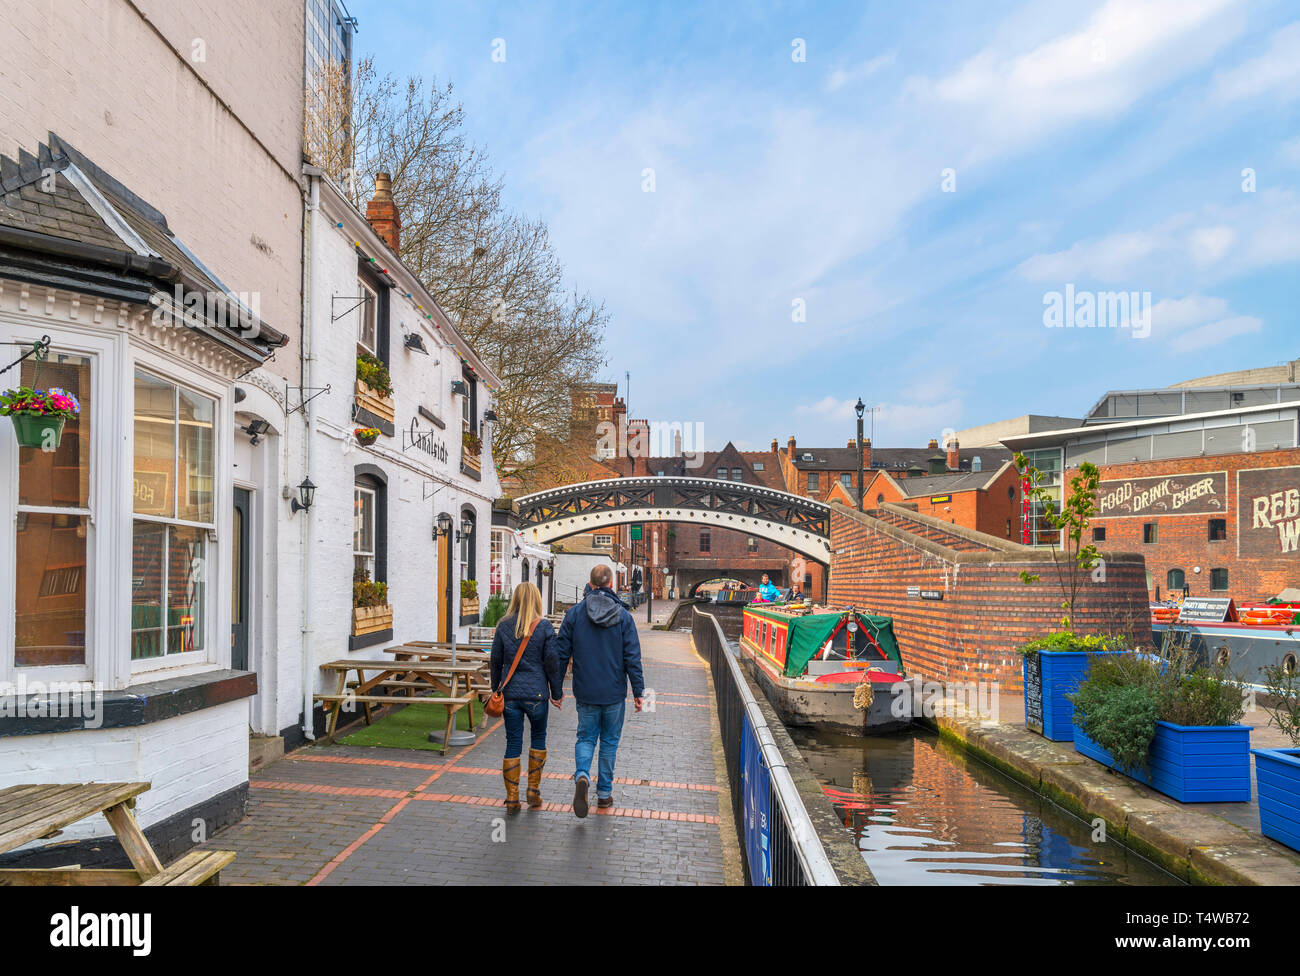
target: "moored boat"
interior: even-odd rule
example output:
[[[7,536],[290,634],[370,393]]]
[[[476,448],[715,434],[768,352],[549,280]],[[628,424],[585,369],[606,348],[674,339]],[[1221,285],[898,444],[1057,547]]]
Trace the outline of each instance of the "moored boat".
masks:
[[[1269,666],[1280,666],[1291,673],[1300,668],[1300,604],[1277,602],[1239,605],[1224,599],[1224,620],[1211,621],[1187,619],[1177,601],[1151,605],[1152,628],[1156,646],[1164,644],[1167,634],[1175,641],[1184,641],[1199,665],[1225,667],[1247,683],[1260,683],[1262,668]]]
[[[892,713],[895,686],[904,679],[901,656],[890,619],[851,608],[846,610],[760,603],[746,605],[740,645],[744,659],[769,701],[788,725],[809,726],[858,735],[897,731],[911,724],[911,716],[899,717]]]

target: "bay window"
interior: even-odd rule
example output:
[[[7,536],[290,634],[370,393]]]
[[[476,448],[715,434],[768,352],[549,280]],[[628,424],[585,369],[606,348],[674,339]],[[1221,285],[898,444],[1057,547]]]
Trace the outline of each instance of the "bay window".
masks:
[[[215,534],[215,401],[137,368],[134,375],[134,447],[132,493],[131,654],[132,662],[183,663],[176,655],[207,651],[209,602],[207,597],[211,539]]]

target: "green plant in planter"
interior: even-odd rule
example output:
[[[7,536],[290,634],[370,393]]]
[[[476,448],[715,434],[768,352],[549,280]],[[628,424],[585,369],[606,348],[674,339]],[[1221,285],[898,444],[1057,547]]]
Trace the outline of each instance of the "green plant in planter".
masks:
[[[1067,631],[1059,631],[1037,638],[1022,645],[1016,649],[1021,656],[1028,657],[1036,655],[1040,652],[1081,652],[1092,653],[1125,649],[1126,641],[1122,637],[1110,635],[1082,635]]]
[[[462,580],[460,586],[460,594],[462,600],[471,600],[477,597],[477,580]]]
[[[0,393],[0,415],[10,416],[20,446],[52,450],[58,447],[65,422],[80,413],[80,404],[75,396],[59,387],[42,390],[20,387]]]
[[[368,353],[358,353],[356,361],[356,377],[363,382],[381,397],[390,397],[392,393],[391,377],[387,366],[383,361]]]
[[[1283,664],[1267,665],[1261,669],[1267,694],[1274,704],[1263,706],[1278,727],[1291,741],[1294,746],[1300,747],[1300,670],[1294,668],[1289,669]]]
[[[462,431],[462,446],[465,452],[471,455],[477,455],[481,454],[482,448],[482,441],[480,436],[469,430]]]
[[[365,608],[383,606],[387,604],[387,584],[382,582],[374,582],[370,580],[369,574],[366,570],[358,568],[354,570],[353,591],[353,608]]]
[[[481,618],[481,625],[485,627],[495,627],[505,614],[508,608],[508,603],[502,594],[496,593],[490,597],[483,611]]]

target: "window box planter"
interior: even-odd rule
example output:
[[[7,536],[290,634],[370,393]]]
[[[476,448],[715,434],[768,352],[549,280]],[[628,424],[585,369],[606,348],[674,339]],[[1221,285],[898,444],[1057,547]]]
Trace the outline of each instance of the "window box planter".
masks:
[[[1149,754],[1150,775],[1139,769],[1119,771],[1183,803],[1206,802],[1248,802],[1251,798],[1250,763],[1250,726],[1181,726],[1159,720]],[[1108,752],[1075,727],[1073,738],[1075,751],[1111,768],[1117,768]]]
[[[353,607],[353,620],[352,635],[357,636],[392,629],[393,623],[393,610],[391,605],[382,605],[371,607]]]
[[[362,379],[357,379],[355,393],[357,405],[379,418],[392,424],[395,419],[395,408],[391,397],[382,396],[370,387]]]
[[[461,617],[474,616],[479,613],[479,600],[477,596],[472,598],[461,598]]]
[[[462,457],[462,463],[468,469],[476,473],[481,473],[481,460],[479,455],[464,451]]]
[[[1261,831],[1265,835],[1300,852],[1300,748],[1294,749],[1254,749]]]
[[[1073,713],[1075,708],[1066,696],[1074,693],[1087,675],[1090,656],[1120,653],[1115,651],[1040,651],[1035,654],[1024,656],[1023,663],[1025,719],[1027,730],[1036,732],[1053,741],[1071,741],[1074,735]]]

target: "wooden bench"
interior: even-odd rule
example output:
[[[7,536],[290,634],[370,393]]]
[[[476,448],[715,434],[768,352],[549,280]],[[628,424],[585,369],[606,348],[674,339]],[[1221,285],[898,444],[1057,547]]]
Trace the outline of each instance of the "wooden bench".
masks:
[[[191,851],[167,869],[163,867],[131,812],[137,796],[150,788],[151,783],[29,784],[0,789],[0,854],[37,840],[59,835],[64,828],[102,812],[131,863],[132,869],[82,869],[78,866],[49,869],[0,869],[0,886],[37,886],[70,885],[116,886],[148,884],[190,884],[215,883],[216,874],[236,857],[233,851]],[[186,870],[176,870],[184,861]],[[201,871],[190,870],[201,865]]]
[[[171,865],[142,882],[140,886],[186,886],[217,885],[219,881],[219,872],[233,861],[236,856],[235,852],[225,851],[191,850]]]

